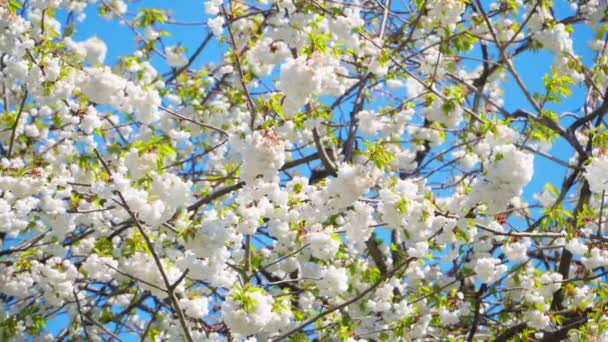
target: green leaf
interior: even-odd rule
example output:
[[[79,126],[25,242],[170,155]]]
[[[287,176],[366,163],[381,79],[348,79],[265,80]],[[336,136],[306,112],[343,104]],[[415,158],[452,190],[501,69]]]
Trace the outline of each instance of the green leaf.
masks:
[[[386,150],[382,140],[381,139],[374,143],[365,141],[364,143],[367,148],[367,152],[365,154],[368,158],[371,161],[380,169],[387,167],[393,161],[395,157],[394,153],[390,152]]]
[[[545,185],[545,189],[552,195],[557,198],[558,196],[559,198],[560,191],[554,186],[550,183],[548,181]]]
[[[22,9],[23,6],[22,5],[18,0],[10,0],[8,6],[9,12],[14,15],[16,15],[18,10]]]
[[[290,338],[290,342],[307,342],[308,340],[305,334],[301,332],[298,333]]]
[[[104,237],[101,238],[95,241],[94,247],[93,249],[95,253],[101,256],[112,256],[113,249],[113,245],[111,241],[108,239]]]
[[[284,95],[278,94],[277,94],[270,97],[268,103],[270,108],[283,120],[285,120],[284,112],[283,111],[283,107],[281,104],[281,100],[283,96]]]

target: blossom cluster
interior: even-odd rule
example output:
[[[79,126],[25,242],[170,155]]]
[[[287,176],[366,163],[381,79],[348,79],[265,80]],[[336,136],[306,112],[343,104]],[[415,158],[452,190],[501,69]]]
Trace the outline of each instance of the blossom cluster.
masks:
[[[607,246],[608,135],[604,121],[608,111],[608,54],[605,41],[607,4],[600,0],[564,1],[557,12],[548,1],[412,1],[403,7],[388,2],[269,0],[238,2],[210,0],[198,5],[204,21],[181,21],[177,9],[149,8],[123,0],[9,0],[0,2],[0,326],[0,340],[111,339],[135,334],[143,340],[230,341],[328,340],[355,341],[517,339],[605,340],[608,322],[605,312]],[[78,30],[99,22],[132,33],[136,51],[118,51],[113,43]],[[522,75],[527,53],[537,51],[551,58],[535,75]],[[200,29],[182,39],[178,31],[189,26]],[[589,38],[586,52],[576,42]]]

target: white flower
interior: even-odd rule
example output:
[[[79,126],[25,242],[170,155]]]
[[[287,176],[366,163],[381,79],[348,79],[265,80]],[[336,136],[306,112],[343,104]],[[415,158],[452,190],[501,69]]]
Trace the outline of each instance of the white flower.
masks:
[[[524,186],[532,179],[533,171],[533,155],[517,150],[514,146],[509,144],[496,147],[494,151],[494,158],[489,160],[484,163],[486,173],[484,178],[475,181],[470,192],[468,201],[470,206],[480,203],[486,203],[488,213],[497,213],[505,209],[511,200],[522,192]]]
[[[374,135],[383,128],[383,124],[380,121],[380,117],[378,117],[374,111],[363,110],[358,113],[357,117],[359,121],[359,129],[363,135]]]
[[[598,249],[595,247],[591,249],[589,257],[581,257],[581,261],[586,268],[590,270],[600,267],[607,266],[608,264],[608,251]]]
[[[144,34],[146,39],[150,41],[153,41],[157,39],[160,35],[160,33],[152,28],[151,26],[147,26],[144,30]]]
[[[270,65],[274,65],[279,63],[291,55],[289,47],[285,42],[281,41],[273,41],[272,39],[266,38],[254,47],[247,56],[249,61],[253,63],[260,63]]]
[[[457,310],[453,311],[450,311],[443,307],[442,306],[439,310],[439,316],[441,320],[442,325],[444,326],[448,326],[456,324],[459,322],[459,313]]]
[[[566,243],[565,248],[569,251],[574,255],[583,255],[587,252],[588,248],[581,240],[582,239],[575,238],[571,240]]]
[[[354,38],[353,40],[352,30],[357,27],[364,25],[365,21],[360,17],[360,9],[355,7],[351,8],[346,8],[342,14],[329,21],[330,32],[331,32],[341,41],[345,41],[348,46],[349,41],[352,45]]]
[[[608,190],[608,155],[604,155],[600,156],[595,156],[591,159],[591,163],[585,167],[585,177],[589,183],[590,190],[595,193],[601,193]]]
[[[488,257],[484,258],[477,259],[474,269],[477,278],[483,283],[489,284],[499,279],[506,270],[508,268],[504,265],[499,265],[500,260],[495,258]]]
[[[311,308],[314,302],[315,298],[315,297],[311,292],[307,291],[304,291],[298,298],[298,304],[302,309],[307,310]]]
[[[373,212],[373,208],[362,202],[356,202],[353,209],[346,214],[344,228],[346,231],[346,237],[350,243],[354,243],[367,241],[372,233],[374,229],[369,227],[375,223],[372,216]]]
[[[305,55],[296,59],[290,58],[280,67],[280,78],[276,88],[284,93],[286,97],[283,104],[285,115],[290,116],[294,114],[297,110],[307,102],[309,96],[314,92],[320,90],[322,79],[318,73],[319,69],[312,65]]]
[[[186,314],[194,318],[201,319],[207,315],[209,302],[208,298],[204,297],[197,297],[199,298],[190,299],[184,298],[180,299],[180,305]]]
[[[411,77],[406,79],[406,84],[405,82],[407,96],[410,98],[415,98],[419,96],[424,90],[424,85],[420,82],[414,78]]]
[[[545,272],[540,278],[540,282],[542,285],[539,290],[539,293],[546,298],[550,297],[557,291],[561,288],[561,282],[563,277],[560,273],[552,272]]]
[[[592,306],[594,299],[595,295],[587,285],[580,287],[574,287],[572,296],[571,305],[581,306],[581,309],[585,309]]]
[[[89,278],[102,282],[106,282],[112,280],[116,273],[115,269],[119,268],[118,267],[118,262],[112,258],[104,256],[100,256],[96,254],[92,254],[87,257],[86,261],[82,265],[82,269],[87,273]]]
[[[225,24],[225,20],[223,16],[216,16],[218,17],[208,19],[207,23],[212,32],[215,36],[220,36],[223,30],[223,25]]]
[[[272,320],[274,315],[272,309],[274,301],[272,297],[268,295],[260,288],[252,288],[247,290],[239,289],[233,289],[226,297],[226,301],[222,304],[221,316],[224,322],[232,333],[245,336],[260,333]]]
[[[517,262],[523,262],[527,260],[527,251],[531,244],[530,239],[523,239],[522,241],[508,243],[508,244],[504,245],[503,249],[507,257],[510,261]]]
[[[24,133],[27,137],[34,138],[38,137],[40,133],[40,132],[37,126],[32,124],[30,125],[26,125],[24,129]]]
[[[544,329],[550,324],[550,320],[549,316],[539,311],[535,310],[530,310],[525,312],[524,316],[524,320],[529,327],[540,330]]]
[[[81,43],[81,45],[85,51],[86,58],[89,63],[94,65],[95,64],[103,64],[106,56],[107,48],[106,44],[100,39],[96,37],[93,37],[88,39]]]
[[[107,47],[105,43],[100,39],[96,37],[92,37],[84,41],[80,42],[74,42],[71,38],[67,37],[64,42],[69,49],[77,54],[85,57],[87,62],[93,65],[99,64],[103,64],[106,56],[107,51]]]
[[[215,15],[219,13],[220,11],[220,7],[222,3],[222,0],[209,0],[204,2],[205,12],[207,14],[211,15]]]
[[[153,88],[147,88],[143,89],[139,87],[129,87],[127,91],[128,93],[128,98],[129,102],[132,106],[133,111],[141,122],[146,125],[158,120],[161,116],[157,108],[161,105],[161,98],[157,90]]]
[[[332,179],[328,183],[325,193],[327,200],[326,207],[327,213],[334,213],[351,205],[374,184],[378,175],[373,172],[369,172],[361,166],[352,166],[343,162],[338,169],[338,177]]]
[[[189,250],[193,251],[198,257],[207,258],[215,256],[218,250],[224,247],[225,243],[230,237],[227,228],[221,220],[209,220],[208,221],[204,221],[199,229],[192,238],[187,241],[186,246]]]
[[[140,286],[145,289],[150,291],[155,296],[166,299],[167,295],[166,291],[161,291],[166,287],[160,272],[151,255],[138,252],[128,258],[122,261],[122,271],[144,281],[140,283]],[[168,279],[169,283],[173,284],[179,279],[183,272],[175,265],[171,264],[168,260],[165,259],[160,261],[164,266],[164,271]],[[184,284],[182,281],[174,291],[178,293],[183,293],[184,289]]]
[[[93,68],[85,68],[84,70],[85,74],[80,86],[83,93],[93,102],[100,104],[109,104],[112,96],[117,96],[121,90],[125,88],[126,84],[126,80],[117,75],[113,74],[108,67],[97,67]]]
[[[224,65],[218,70],[217,74],[220,76],[226,75],[227,74],[231,74],[234,70],[234,69],[232,65]]]
[[[317,285],[320,291],[325,294],[329,296],[334,296],[342,294],[348,290],[348,279],[347,270],[344,268],[337,268],[333,265],[330,266],[322,270],[321,279],[317,281]]]
[[[423,113],[430,121],[434,122],[438,122],[443,124],[449,128],[453,128],[457,126],[462,122],[463,118],[463,110],[461,106],[454,101],[445,102],[441,99],[435,99],[429,107],[424,108]]]
[[[340,245],[340,241],[333,238],[330,234],[323,232],[314,232],[309,235],[308,239],[312,253],[313,257],[326,261],[328,261],[334,257],[338,251]]]
[[[544,47],[555,53],[563,53],[561,52],[573,53],[573,43],[572,39],[569,34],[565,25],[560,23],[554,25],[549,29],[538,32],[535,38],[542,43]]]
[[[87,110],[85,115],[80,122],[80,127],[85,133],[90,134],[92,133],[94,129],[99,128],[102,124],[97,111],[94,106],[88,106]]]
[[[437,0],[432,3],[430,10],[428,14],[429,18],[435,18],[440,22],[442,26],[445,26],[452,30],[454,29],[456,24],[461,20],[461,15],[464,11],[466,7],[464,2],[459,0]]]
[[[263,132],[256,131],[243,140],[235,137],[232,141],[234,150],[239,153],[243,161],[241,168],[241,178],[247,183],[253,183],[258,178],[268,181],[273,181],[278,175],[278,170],[283,166],[285,159],[285,154],[286,142],[271,131]]]
[[[186,55],[176,46],[165,47],[165,54],[167,63],[171,66],[174,67],[178,68],[184,66],[188,63],[188,59]]]
[[[429,246],[427,242],[425,241],[421,241],[415,243],[414,247],[411,247],[407,249],[407,253],[411,256],[418,258],[425,258],[427,255],[429,250]]]

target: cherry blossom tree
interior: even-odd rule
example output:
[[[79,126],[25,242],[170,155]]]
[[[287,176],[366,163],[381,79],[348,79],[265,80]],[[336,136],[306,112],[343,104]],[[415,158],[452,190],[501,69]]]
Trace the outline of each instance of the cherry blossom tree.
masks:
[[[0,341],[144,340],[149,341],[325,341],[472,340],[608,341],[608,252],[605,205],[608,184],[608,29],[606,1],[594,0],[257,0],[211,0],[187,4],[205,20],[185,23],[168,8],[147,8],[144,1],[109,0],[0,0]],[[124,25],[132,34],[134,53],[106,62],[113,42],[75,34],[91,20],[106,25]],[[529,78],[530,55],[545,55],[540,78]],[[192,28],[189,44],[168,43],[175,28]],[[547,183],[540,192],[528,193],[531,182]],[[552,168],[534,168],[540,159]]]

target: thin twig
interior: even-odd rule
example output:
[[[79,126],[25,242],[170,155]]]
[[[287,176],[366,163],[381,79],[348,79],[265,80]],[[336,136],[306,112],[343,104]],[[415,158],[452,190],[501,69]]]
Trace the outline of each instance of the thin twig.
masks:
[[[185,316],[178,301],[173,288],[165,271],[160,258],[155,250],[152,242],[135,214],[128,205],[126,200],[120,191],[116,190],[115,192],[118,196],[128,214],[134,222],[139,232],[143,237],[147,247],[150,252],[157,267],[160,273],[170,300],[178,317],[181,326],[186,339],[188,342],[192,342],[194,341],[190,333]],[[102,157],[97,149],[94,149],[94,151],[107,173],[112,177],[112,171]]]
[[[27,99],[28,93],[27,89],[25,89],[24,92],[22,100],[17,114],[14,125],[13,125],[10,139],[8,153],[7,157],[9,160],[11,159],[15,140],[17,127],[18,125]]]
[[[174,116],[179,118],[179,119],[187,121],[202,127],[214,130],[223,134],[227,136],[229,136],[228,132],[220,128],[210,125],[202,123],[190,118],[186,117],[167,108],[162,106],[159,106],[160,109]]]
[[[358,301],[381,285],[387,279],[391,277],[396,273],[403,268],[407,267],[411,261],[415,260],[417,258],[410,257],[401,264],[397,266],[392,270],[388,272],[368,288],[349,300],[339,305],[333,307],[307,320],[298,326],[287,332],[277,337],[272,340],[273,342],[277,342],[282,340],[300,331],[305,328],[311,324],[328,315],[336,311],[346,307]]]

